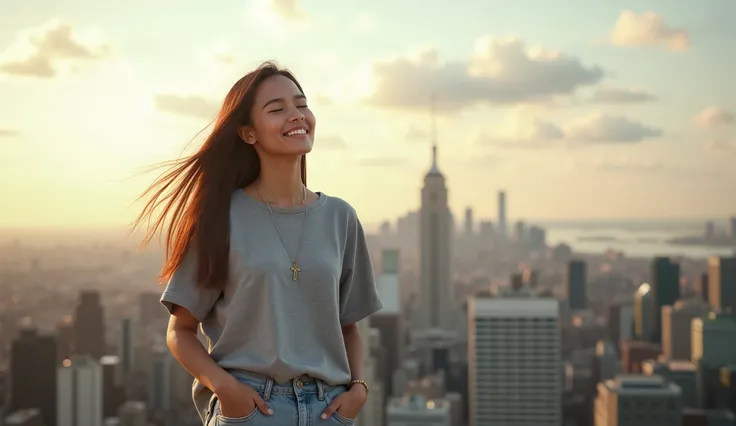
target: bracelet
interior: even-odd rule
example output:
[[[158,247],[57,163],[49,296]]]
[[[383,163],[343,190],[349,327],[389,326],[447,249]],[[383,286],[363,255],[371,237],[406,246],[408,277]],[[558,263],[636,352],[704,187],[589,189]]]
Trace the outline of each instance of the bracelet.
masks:
[[[359,384],[363,386],[365,389],[367,395],[369,392],[369,388],[365,380],[352,380],[350,383],[350,387],[355,384]]]

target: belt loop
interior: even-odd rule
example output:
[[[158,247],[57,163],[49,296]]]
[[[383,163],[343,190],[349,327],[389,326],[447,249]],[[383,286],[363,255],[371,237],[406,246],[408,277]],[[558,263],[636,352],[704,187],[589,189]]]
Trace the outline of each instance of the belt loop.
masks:
[[[320,379],[315,379],[316,381],[318,393],[318,398],[320,401],[324,400],[324,392],[323,381]]]
[[[269,377],[266,381],[264,393],[264,401],[269,401],[274,382],[274,379]]]

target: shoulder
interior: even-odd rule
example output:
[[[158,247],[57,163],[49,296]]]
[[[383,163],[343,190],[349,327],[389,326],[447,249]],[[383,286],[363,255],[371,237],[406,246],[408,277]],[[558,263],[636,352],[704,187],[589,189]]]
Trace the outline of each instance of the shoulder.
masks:
[[[330,196],[324,193],[322,193],[324,197],[326,197],[325,205],[332,211],[340,215],[343,215],[347,217],[357,219],[357,213],[353,206],[345,200],[339,197],[334,196]]]

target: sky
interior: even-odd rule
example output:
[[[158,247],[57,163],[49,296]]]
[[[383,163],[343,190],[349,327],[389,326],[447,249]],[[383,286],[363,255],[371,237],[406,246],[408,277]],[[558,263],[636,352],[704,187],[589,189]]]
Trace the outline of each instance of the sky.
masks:
[[[466,207],[473,207],[477,217],[496,219],[496,191],[505,190],[511,220],[658,218],[722,218],[736,214],[736,57],[734,53],[736,1],[655,0],[588,2],[441,0],[381,0],[355,3],[336,0],[173,0],[109,2],[86,0],[38,0],[0,4],[0,227],[101,227],[129,225],[143,204],[135,200],[157,175],[146,168],[194,150],[233,82],[263,61],[274,60],[293,71],[304,87],[317,120],[314,151],[309,156],[309,188],[348,200],[367,224],[395,218],[419,206],[421,182],[431,162],[430,98],[436,98],[438,163],[447,180],[451,208],[458,218]]]

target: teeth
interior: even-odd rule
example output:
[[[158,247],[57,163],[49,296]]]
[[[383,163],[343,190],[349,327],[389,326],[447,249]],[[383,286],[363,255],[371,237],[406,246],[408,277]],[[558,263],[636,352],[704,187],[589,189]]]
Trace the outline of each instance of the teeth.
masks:
[[[286,133],[287,136],[300,135],[306,135],[306,130],[302,129],[297,129],[299,130],[294,130]]]

